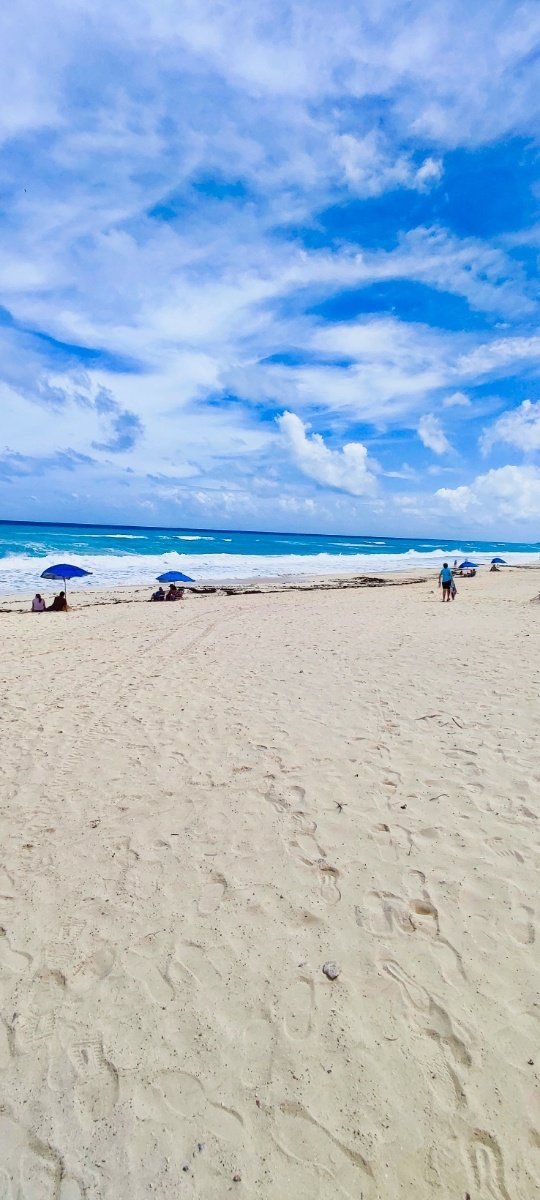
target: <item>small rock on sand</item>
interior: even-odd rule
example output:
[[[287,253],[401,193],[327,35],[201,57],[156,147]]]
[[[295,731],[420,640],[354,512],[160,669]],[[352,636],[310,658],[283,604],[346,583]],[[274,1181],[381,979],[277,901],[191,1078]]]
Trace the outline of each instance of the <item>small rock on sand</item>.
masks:
[[[341,969],[334,961],[328,961],[324,963],[322,969],[323,973],[331,980],[335,980],[339,976]]]

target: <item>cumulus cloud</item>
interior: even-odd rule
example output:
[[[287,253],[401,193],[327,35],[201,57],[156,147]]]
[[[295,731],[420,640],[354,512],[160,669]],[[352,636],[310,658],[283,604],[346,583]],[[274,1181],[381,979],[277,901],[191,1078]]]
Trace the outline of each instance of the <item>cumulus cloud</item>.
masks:
[[[443,171],[442,162],[429,155],[418,165],[409,154],[392,154],[391,146],[385,145],[379,131],[371,130],[360,138],[348,133],[339,135],[334,143],[337,158],[342,166],[345,178],[352,191],[359,196],[369,197],[380,196],[384,191],[402,188],[423,192],[440,181]]]
[[[484,430],[480,439],[480,444],[483,455],[489,453],[495,444],[499,442],[508,444],[526,453],[531,453],[540,450],[540,401],[534,402],[526,399],[519,407],[505,412],[489,427]]]
[[[447,408],[460,407],[470,407],[470,400],[466,393],[460,391],[456,391],[443,399],[443,407]]]
[[[540,468],[533,466],[515,466],[507,465],[478,476],[468,485],[463,485],[453,489],[443,488],[436,491],[436,498],[455,513],[469,517],[477,524],[494,525],[499,520],[537,522],[540,518]]]
[[[371,495],[376,491],[377,483],[366,447],[362,443],[352,442],[345,444],[341,450],[332,450],[325,443],[321,435],[308,433],[308,427],[293,412],[285,412],[278,419],[278,424],[284,440],[296,464],[305,475],[319,483],[355,496]]]
[[[464,394],[487,376],[527,373],[540,357],[540,339],[529,332],[539,310],[517,240],[452,232],[452,188],[442,195],[448,150],[488,146],[536,133],[539,101],[535,53],[540,31],[538,7],[529,0],[476,5],[473,15],[463,0],[402,6],[397,0],[383,0],[369,11],[346,0],[276,0],[271,9],[246,0],[231,6],[216,0],[134,0],[128,9],[105,1],[21,0],[5,21],[0,56],[11,104],[0,116],[0,166],[5,186],[0,221],[0,281],[8,311],[0,311],[0,398],[4,435],[14,451],[53,464],[61,446],[95,457],[109,473],[100,495],[125,488],[123,453],[139,476],[129,503],[154,504],[147,475],[203,479],[198,493],[223,499],[230,512],[249,511],[249,494],[271,476],[290,509],[310,518],[311,497],[285,493],[292,462],[302,466],[304,491],[327,489],[324,502],[351,511],[350,495],[370,496],[376,471],[366,458],[370,435],[395,430],[408,437],[418,421],[437,455],[449,449],[444,431],[431,423],[441,405],[452,410],[452,440],[458,445],[466,425],[478,436],[476,406],[465,414]],[[290,453],[275,461],[275,412],[286,409],[300,424],[280,434]],[[385,449],[384,486],[402,476],[402,447]],[[311,421],[339,433],[341,449],[307,432]],[[80,463],[90,491],[100,469]],[[353,440],[360,421],[366,446]],[[469,323],[469,309],[488,317]],[[173,495],[162,495],[162,515]]]
[[[442,455],[451,451],[452,447],[445,434],[441,424],[436,415],[432,414],[426,414],[420,418],[417,432],[420,439],[425,447],[432,450],[436,455]]]

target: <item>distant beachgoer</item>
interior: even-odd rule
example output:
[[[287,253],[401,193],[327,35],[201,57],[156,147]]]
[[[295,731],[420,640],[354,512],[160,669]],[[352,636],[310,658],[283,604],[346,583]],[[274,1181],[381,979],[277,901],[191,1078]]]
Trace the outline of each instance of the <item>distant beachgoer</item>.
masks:
[[[45,611],[61,611],[68,612],[68,607],[65,592],[61,591],[55,598],[52,604]]]
[[[453,568],[455,571],[458,567],[458,560],[456,559],[454,561]]]
[[[497,572],[499,571],[499,567],[495,564],[492,564],[490,568],[490,572]]]
[[[41,612],[46,611],[46,607],[45,602],[39,593],[35,595],[35,596],[32,602],[32,612]]]
[[[157,591],[152,594],[151,600],[157,602],[165,600],[165,591],[161,585],[157,590]]]
[[[178,599],[176,585],[173,583],[171,583],[168,591],[165,597],[166,601],[174,601]]]
[[[453,580],[452,570],[449,568],[448,563],[445,562],[439,576],[439,587],[442,587],[442,601],[450,602],[451,596],[451,591]]]

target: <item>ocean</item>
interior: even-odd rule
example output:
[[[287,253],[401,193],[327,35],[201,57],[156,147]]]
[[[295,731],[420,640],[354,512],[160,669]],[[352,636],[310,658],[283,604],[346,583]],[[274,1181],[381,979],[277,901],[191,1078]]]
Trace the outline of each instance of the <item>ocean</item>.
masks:
[[[540,562],[540,543],[512,543],[457,539],[441,540],[317,535],[142,527],[0,522],[0,591],[4,594],[36,590],[42,570],[58,562],[69,562],[93,572],[87,579],[76,582],[77,587],[106,587],[135,584],[151,584],[161,572],[176,568],[204,583],[263,578],[350,572],[377,574],[385,572],[439,567],[444,559],[472,558],[482,565],[498,554],[512,564]],[[43,590],[54,589],[54,584],[43,582]]]

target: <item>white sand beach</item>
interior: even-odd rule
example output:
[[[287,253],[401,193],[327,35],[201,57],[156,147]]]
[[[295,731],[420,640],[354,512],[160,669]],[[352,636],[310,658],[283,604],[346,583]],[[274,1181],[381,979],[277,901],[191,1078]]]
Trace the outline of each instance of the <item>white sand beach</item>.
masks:
[[[181,605],[87,604],[67,614],[0,614],[3,637],[0,844],[0,1197],[4,1200],[222,1200],[230,1194],[246,1200],[532,1200],[540,1191],[540,964],[538,923],[540,656],[540,570],[515,571],[460,581],[456,603],[442,606],[434,578],[414,586],[189,598]],[[333,982],[321,970],[328,960],[340,968]]]

